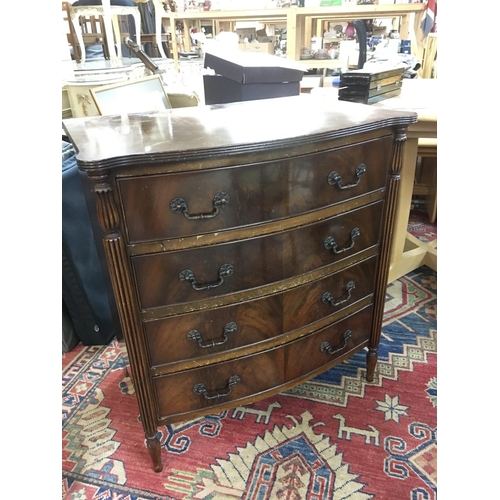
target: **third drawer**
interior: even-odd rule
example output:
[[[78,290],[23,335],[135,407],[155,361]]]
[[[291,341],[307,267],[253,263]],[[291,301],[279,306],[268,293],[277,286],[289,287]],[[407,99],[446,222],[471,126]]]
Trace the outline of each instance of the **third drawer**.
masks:
[[[187,360],[196,360],[204,357],[216,355],[235,349],[260,344],[287,333],[304,329],[316,322],[333,315],[342,316],[341,312],[373,294],[374,277],[377,257],[373,256],[315,282],[296,287],[288,291],[251,301],[207,311],[203,311],[150,321],[144,323],[151,365],[159,366]]]

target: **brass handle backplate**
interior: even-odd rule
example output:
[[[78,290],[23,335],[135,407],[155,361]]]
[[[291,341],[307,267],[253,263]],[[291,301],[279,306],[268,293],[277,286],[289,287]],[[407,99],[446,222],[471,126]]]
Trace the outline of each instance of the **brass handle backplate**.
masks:
[[[207,343],[203,343],[203,339],[201,333],[197,330],[192,330],[188,332],[187,336],[187,340],[197,342],[201,348],[208,348],[222,345],[226,343],[228,339],[228,335],[237,331],[238,327],[235,322],[231,322],[226,324],[224,328],[223,333],[222,339],[217,341],[215,340]]]
[[[331,250],[335,254],[340,254],[352,249],[355,243],[355,239],[360,236],[360,230],[357,226],[351,230],[350,235],[350,243],[349,245],[339,249],[337,246],[337,243],[334,238],[330,236],[326,238],[324,242],[324,246],[327,250]]]
[[[193,271],[189,269],[182,270],[179,274],[179,280],[182,282],[189,282],[195,290],[199,291],[202,290],[206,290],[215,288],[219,286],[224,282],[224,278],[228,277],[232,275],[234,271],[234,267],[230,264],[223,264],[220,268],[218,274],[218,279],[216,282],[204,284],[198,284],[194,275]]]
[[[339,173],[335,171],[330,172],[327,179],[329,185],[336,186],[341,190],[348,189],[352,188],[358,185],[362,177],[365,173],[367,169],[366,165],[364,163],[360,163],[356,168],[354,174],[355,180],[352,184],[342,185],[343,181]]]
[[[226,390],[223,392],[216,392],[210,396],[206,387],[203,383],[196,384],[193,388],[193,392],[198,395],[203,395],[206,400],[210,400],[215,399],[222,397],[228,396],[231,392],[233,387],[239,383],[242,379],[237,375],[232,375],[228,380]]]
[[[347,345],[348,340],[351,338],[352,332],[351,330],[348,330],[344,332],[343,337],[343,341],[344,339],[343,345],[337,348],[338,349],[333,349],[327,341],[323,342],[320,346],[320,351],[322,352],[326,352],[330,355],[332,355],[344,349]]]
[[[173,213],[178,214],[183,214],[187,219],[192,220],[200,220],[213,218],[219,214],[221,208],[227,206],[230,200],[229,195],[225,192],[220,192],[215,195],[213,202],[213,211],[209,213],[195,214],[189,214],[188,211],[189,211],[187,203],[183,198],[175,198],[171,200],[170,204],[170,208]]]
[[[346,297],[342,299],[335,299],[329,291],[325,292],[322,296],[322,302],[326,304],[327,303],[331,304],[334,307],[346,302],[351,298],[351,292],[355,287],[355,282],[351,280],[346,284],[345,289],[347,293]]]

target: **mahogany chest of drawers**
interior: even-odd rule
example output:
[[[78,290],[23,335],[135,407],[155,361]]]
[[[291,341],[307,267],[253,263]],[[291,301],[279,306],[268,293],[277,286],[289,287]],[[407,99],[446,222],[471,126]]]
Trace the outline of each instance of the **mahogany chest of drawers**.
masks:
[[[104,232],[103,244],[126,345],[148,447],[155,472],[163,469],[156,426],[189,419],[252,402],[285,390],[328,369],[362,349],[367,348],[367,380],[373,380],[384,307],[390,245],[405,134],[408,125],[416,121],[415,113],[395,112],[347,102],[329,102],[311,95],[171,110],[165,112],[70,119],[62,122],[76,150],[79,168],[88,174],[95,198],[97,219]]]

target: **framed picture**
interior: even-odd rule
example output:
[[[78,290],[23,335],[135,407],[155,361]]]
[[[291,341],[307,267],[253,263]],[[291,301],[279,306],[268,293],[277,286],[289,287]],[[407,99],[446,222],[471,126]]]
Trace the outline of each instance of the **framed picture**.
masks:
[[[100,115],[106,115],[128,113],[133,113],[155,111],[161,111],[172,107],[167,95],[160,75],[153,75],[123,82],[110,84],[89,89]]]

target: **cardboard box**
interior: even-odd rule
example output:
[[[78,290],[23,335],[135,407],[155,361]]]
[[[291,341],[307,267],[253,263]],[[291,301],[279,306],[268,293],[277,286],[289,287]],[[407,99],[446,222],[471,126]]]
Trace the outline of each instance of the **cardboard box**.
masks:
[[[274,54],[274,43],[269,43],[254,42],[250,43],[239,43],[238,45],[240,50],[247,52],[256,52],[263,53]]]
[[[217,75],[204,75],[205,104],[217,104],[298,95],[300,94],[300,83],[304,74],[304,69],[296,63],[273,55],[239,51],[238,52],[216,53],[207,52],[205,56],[204,67],[213,69]]]
[[[257,37],[256,30],[255,28],[244,28],[242,29],[236,29],[236,33],[238,34],[239,38],[239,43],[243,43],[245,38],[249,39],[247,40],[249,41],[254,39]]]

